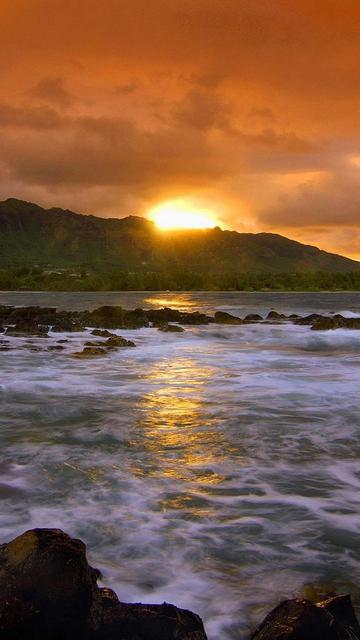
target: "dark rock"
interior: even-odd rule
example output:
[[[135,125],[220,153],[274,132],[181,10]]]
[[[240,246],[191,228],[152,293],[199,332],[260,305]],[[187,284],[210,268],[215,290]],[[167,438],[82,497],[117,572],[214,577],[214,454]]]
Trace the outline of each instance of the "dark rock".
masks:
[[[1,326],[0,327],[0,333],[4,333],[5,332],[5,328]]]
[[[30,335],[40,337],[48,337],[47,333],[49,329],[49,326],[40,325],[30,320],[28,321],[24,320],[19,322],[14,326],[7,328],[6,335],[18,337],[27,337]]]
[[[324,601],[316,603],[305,600],[286,600],[268,614],[260,626],[251,636],[251,640],[360,640],[360,628],[353,609],[350,596],[344,595],[334,597]]]
[[[168,332],[177,333],[184,332],[184,330],[181,326],[173,324],[165,323],[159,323],[157,327],[160,331],[164,332]]]
[[[217,311],[214,316],[215,322],[218,324],[225,324],[236,325],[243,324],[243,320],[240,318],[232,315],[226,312],[221,311]]]
[[[9,543],[0,546],[0,640],[99,640],[207,640],[201,620],[197,615],[168,604],[156,605],[127,604],[119,601],[115,593],[110,589],[97,587],[97,581],[101,573],[87,564],[85,545],[79,540],[73,539],[60,530],[52,529],[34,529],[23,534]]]
[[[197,312],[181,312],[177,310],[169,308],[162,308],[164,309],[146,310],[145,312],[148,319],[154,326],[158,326],[162,324],[174,322],[187,325],[197,325],[208,324],[213,321],[213,318],[204,314]]]
[[[85,331],[85,326],[69,318],[64,318],[52,326],[51,331],[57,333],[64,333],[81,332]]]
[[[56,341],[58,342],[56,343],[62,344],[67,343],[70,341],[67,339],[60,339]]]
[[[61,351],[66,347],[64,347],[60,345],[50,345],[52,346],[48,346],[47,349],[49,351]]]
[[[115,335],[106,329],[102,330],[103,329],[93,329],[95,330],[91,331],[91,335],[97,336],[100,337],[111,337]]]
[[[83,322],[89,326],[110,329],[136,329],[149,325],[147,318],[142,310],[127,311],[119,306],[103,306],[90,312],[84,312],[82,315]]]
[[[326,316],[323,316],[316,320],[312,326],[312,330],[332,330],[340,328],[353,329],[360,329],[360,318],[346,318],[339,314],[330,317]]]
[[[106,355],[107,351],[103,348],[95,346],[85,346],[81,352],[75,352],[71,354],[73,357],[80,358],[88,358],[102,356]]]
[[[266,318],[268,320],[283,320],[287,318],[288,317],[284,314],[281,314],[273,310],[269,312]]]
[[[314,313],[306,316],[295,319],[294,323],[298,325],[311,325],[318,320],[324,317],[325,316],[321,316],[321,314]]]
[[[114,335],[106,340],[103,344],[108,348],[130,347],[134,347],[136,346],[134,342],[124,339],[123,337]]]
[[[245,316],[244,321],[246,323],[254,323],[263,321],[263,317],[258,314],[247,314],[249,315]]]

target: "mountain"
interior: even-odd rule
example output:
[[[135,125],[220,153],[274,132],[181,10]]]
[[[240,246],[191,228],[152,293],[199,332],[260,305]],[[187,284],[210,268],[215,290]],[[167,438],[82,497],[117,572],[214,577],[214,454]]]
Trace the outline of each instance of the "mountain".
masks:
[[[75,213],[57,208],[44,209],[35,204],[15,199],[8,199],[0,203],[0,267],[31,265],[66,267],[85,265],[95,267],[100,270],[116,268],[132,271],[156,271],[163,272],[169,269],[186,269],[201,273],[250,272],[263,272],[274,273],[285,272],[298,273],[308,271],[348,272],[360,270],[360,263],[271,233],[240,233],[233,231],[223,231],[218,228],[203,230],[181,230],[173,232],[160,231],[153,222],[141,217],[134,216],[118,219],[109,219]]]

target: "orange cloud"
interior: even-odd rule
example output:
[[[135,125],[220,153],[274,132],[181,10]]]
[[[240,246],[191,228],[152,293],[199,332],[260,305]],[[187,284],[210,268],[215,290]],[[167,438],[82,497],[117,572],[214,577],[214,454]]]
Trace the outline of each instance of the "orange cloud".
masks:
[[[359,108],[360,5],[349,0],[339,3],[332,0],[281,0],[272,3],[261,0],[152,0],[134,0],[129,2],[85,0],[54,2],[43,0],[4,0],[2,4],[0,68],[2,83],[0,90],[0,122],[2,146],[0,165],[0,195],[38,199],[40,204],[65,206],[103,215],[124,215],[144,210],[162,199],[210,196],[231,228],[274,229],[325,247],[336,248],[336,229],[350,227],[358,234],[359,222],[357,207],[359,177],[357,164],[348,160],[359,156],[360,133]],[[344,232],[338,247],[347,254],[355,254],[350,235]],[[322,176],[304,183],[303,174]]]

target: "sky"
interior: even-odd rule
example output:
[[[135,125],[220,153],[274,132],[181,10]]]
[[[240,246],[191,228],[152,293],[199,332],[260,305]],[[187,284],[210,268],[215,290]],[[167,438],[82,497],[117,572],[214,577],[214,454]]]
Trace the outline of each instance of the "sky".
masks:
[[[346,0],[117,0],[0,0],[1,11],[0,32],[0,200],[12,197],[107,217],[121,217],[132,214],[145,215],[154,207],[179,198],[195,208],[211,209],[223,228],[254,232],[271,231],[360,260],[360,3]]]

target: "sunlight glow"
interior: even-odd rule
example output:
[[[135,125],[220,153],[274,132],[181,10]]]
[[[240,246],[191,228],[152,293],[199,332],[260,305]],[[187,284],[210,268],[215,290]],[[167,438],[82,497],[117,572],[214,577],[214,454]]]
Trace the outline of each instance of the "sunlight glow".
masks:
[[[185,200],[177,200],[164,203],[153,208],[149,213],[150,219],[154,221],[159,228],[163,230],[180,229],[203,229],[216,227],[218,223],[215,213],[207,209],[198,207],[190,202]]]

